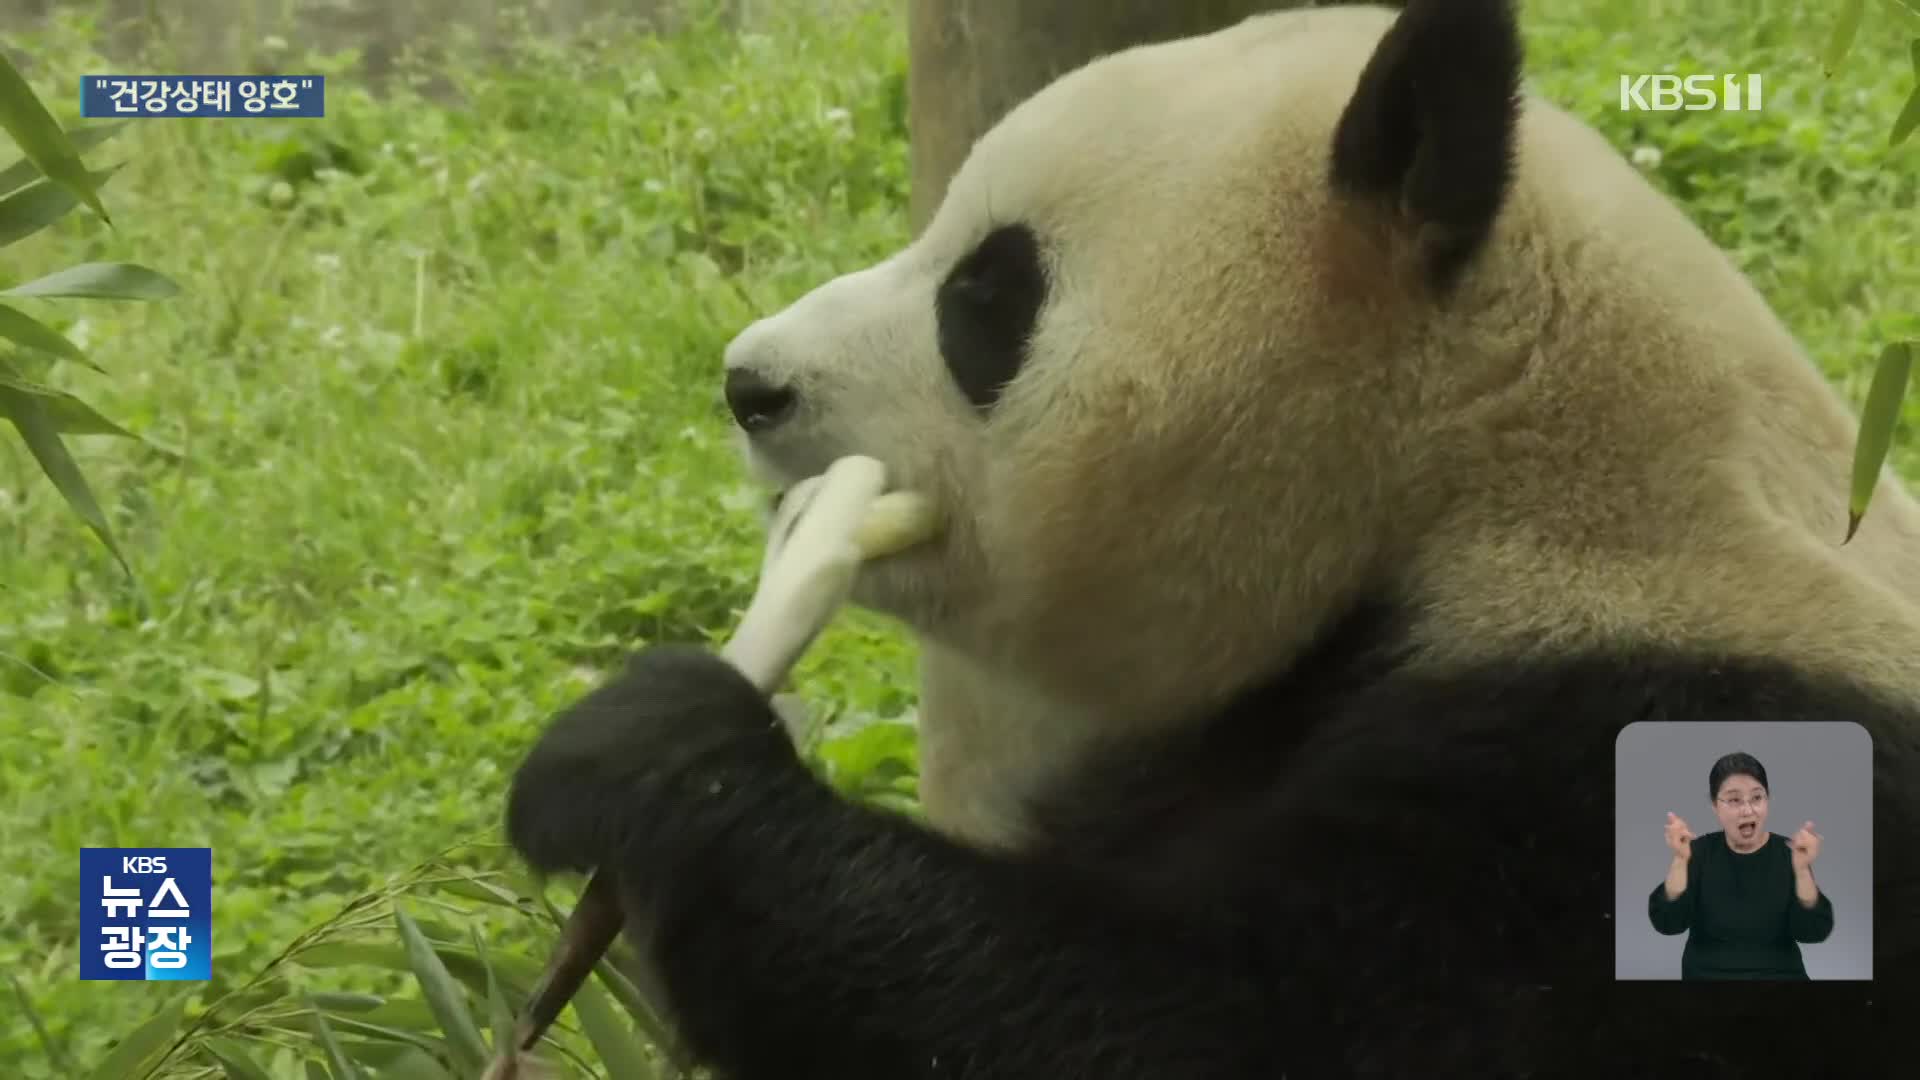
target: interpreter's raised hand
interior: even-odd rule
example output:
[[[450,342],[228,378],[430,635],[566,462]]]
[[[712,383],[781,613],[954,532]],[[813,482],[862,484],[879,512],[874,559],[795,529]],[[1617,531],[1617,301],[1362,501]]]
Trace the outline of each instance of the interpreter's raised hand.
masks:
[[[1808,820],[1790,840],[1793,867],[1796,872],[1808,870],[1817,857],[1820,849],[1822,838],[1814,831],[1812,822]]]
[[[1694,838],[1694,833],[1685,821],[1672,812],[1668,812],[1665,830],[1665,838],[1667,845],[1678,859],[1689,862],[1691,855],[1691,844]]]

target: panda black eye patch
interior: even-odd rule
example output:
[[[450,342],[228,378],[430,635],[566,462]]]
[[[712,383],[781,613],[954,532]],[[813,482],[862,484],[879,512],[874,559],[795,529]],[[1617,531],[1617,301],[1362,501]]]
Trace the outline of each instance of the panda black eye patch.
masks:
[[[939,348],[951,378],[976,411],[988,412],[1026,361],[1030,341],[1048,286],[1037,235],[1026,225],[1016,224],[996,228],[952,268],[936,293],[935,306]]]

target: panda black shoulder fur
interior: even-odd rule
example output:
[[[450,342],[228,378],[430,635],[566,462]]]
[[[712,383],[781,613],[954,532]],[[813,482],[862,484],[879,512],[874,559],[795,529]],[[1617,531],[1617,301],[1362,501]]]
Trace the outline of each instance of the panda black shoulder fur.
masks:
[[[886,262],[830,282],[739,336],[725,359],[762,388],[735,398],[757,474],[784,486],[858,452],[941,503],[951,526],[940,542],[869,566],[854,599],[908,622],[922,647],[922,796],[933,830],[840,799],[810,775],[751,686],[704,650],[658,646],[556,721],[514,778],[510,839],[542,871],[614,869],[690,1046],[730,1078],[1161,1078],[1881,1075],[1897,982],[1920,973],[1920,508],[1890,477],[1857,538],[1840,546],[1854,419],[1736,267],[1590,129],[1519,90],[1520,44],[1509,5],[1495,0],[1413,0],[1405,8],[1307,8],[1105,58],[1058,80],[981,138],[924,235]],[[1874,737],[1875,984],[1693,986],[1612,982],[1614,736],[1638,720],[1853,720]]]

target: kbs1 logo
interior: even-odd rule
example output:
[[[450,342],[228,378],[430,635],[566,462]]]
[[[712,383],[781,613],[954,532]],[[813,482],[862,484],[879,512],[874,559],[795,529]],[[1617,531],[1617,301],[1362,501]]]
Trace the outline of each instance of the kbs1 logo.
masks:
[[[83,848],[80,852],[80,976],[82,980],[209,980],[211,973],[211,848]]]
[[[1763,86],[1761,74],[1706,75],[1644,74],[1637,76],[1624,75],[1619,76],[1619,108],[1623,111],[1665,111],[1688,110],[1758,111],[1762,108]]]

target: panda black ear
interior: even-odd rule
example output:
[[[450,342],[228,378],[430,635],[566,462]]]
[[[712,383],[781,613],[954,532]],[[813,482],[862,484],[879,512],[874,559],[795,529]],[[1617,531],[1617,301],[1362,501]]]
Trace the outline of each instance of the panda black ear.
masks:
[[[1406,0],[1402,13],[1377,46],[1337,124],[1332,151],[1332,188],[1345,195],[1385,201],[1397,210],[1420,243],[1433,284],[1444,291],[1483,244],[1510,185],[1523,51],[1511,0]]]

